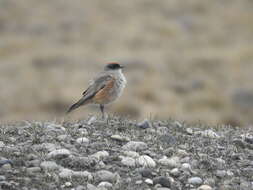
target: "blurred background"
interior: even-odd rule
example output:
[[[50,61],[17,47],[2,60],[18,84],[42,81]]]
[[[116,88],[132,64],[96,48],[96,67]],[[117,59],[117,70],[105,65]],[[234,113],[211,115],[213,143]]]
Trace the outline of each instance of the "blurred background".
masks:
[[[212,124],[224,123],[233,125],[250,126],[253,122],[253,0],[194,0],[190,1],[180,0],[130,0],[126,1],[76,0],[27,0],[23,1],[11,0],[0,0],[0,118],[1,122],[29,119],[40,119],[47,120],[62,117],[69,106],[80,98],[90,79],[103,68],[106,62],[118,61],[126,66],[125,73],[128,80],[128,85],[123,95],[119,101],[107,107],[108,113],[127,116],[134,119],[153,118],[165,119],[174,118],[191,122],[206,122]],[[99,109],[94,106],[87,106],[79,109],[69,115],[68,119],[76,119],[87,118],[88,114],[99,113]]]

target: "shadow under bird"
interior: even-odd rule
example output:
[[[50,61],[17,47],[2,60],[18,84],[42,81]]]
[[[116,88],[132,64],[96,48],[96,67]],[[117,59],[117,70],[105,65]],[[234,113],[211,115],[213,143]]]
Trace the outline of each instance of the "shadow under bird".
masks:
[[[82,95],[83,95],[81,99],[70,107],[67,112],[68,113],[76,109],[81,106],[89,104],[95,104],[100,105],[100,109],[102,113],[102,117],[104,118],[104,106],[114,101],[120,97],[125,87],[127,82],[125,77],[122,72],[122,70],[123,66],[121,64],[117,63],[109,63],[104,67],[104,71],[98,74],[91,82],[88,87],[83,93]]]

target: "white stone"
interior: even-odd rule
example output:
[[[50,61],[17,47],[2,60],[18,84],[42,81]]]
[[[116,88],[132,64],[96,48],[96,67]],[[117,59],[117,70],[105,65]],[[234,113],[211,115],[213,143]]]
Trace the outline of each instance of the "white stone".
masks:
[[[173,177],[178,177],[180,174],[180,172],[178,168],[175,168],[170,171],[171,175],[175,176]]]
[[[81,137],[77,139],[76,138],[76,142],[79,144],[88,144],[89,143],[89,139],[85,137]]]
[[[203,182],[203,180],[199,177],[192,177],[188,179],[188,183],[190,184],[197,185],[201,185]]]
[[[100,182],[97,187],[104,187],[108,189],[108,188],[112,188],[113,185],[111,183],[104,181],[102,182]]]
[[[159,160],[158,159],[159,164],[166,166],[168,166],[170,168],[175,168],[180,166],[179,158],[178,157],[174,157],[168,158],[165,156],[164,157]]]
[[[44,161],[42,162],[41,162],[40,166],[43,170],[47,170],[51,171],[56,170],[60,168],[59,164],[58,166],[54,161]]]
[[[148,179],[145,180],[145,184],[146,183],[149,185],[153,185],[153,180],[152,180],[148,178]]]
[[[68,156],[71,154],[69,150],[65,149],[59,149],[57,150],[51,151],[48,155],[49,158],[63,157]]]
[[[117,135],[113,135],[110,137],[114,140],[125,142],[129,142],[131,140],[127,137],[122,136],[115,134]]]
[[[95,159],[101,160],[105,158],[109,157],[109,153],[106,151],[99,151],[90,156],[95,158],[97,158]]]
[[[121,163],[126,166],[131,167],[135,167],[136,163],[135,164],[135,159],[130,157],[122,157]]]
[[[122,147],[122,149],[126,150],[135,151],[139,151],[144,150],[148,148],[147,144],[143,142],[133,141],[131,141],[129,142]]]
[[[181,167],[183,169],[181,170],[187,171],[191,171],[191,165],[188,163],[183,163]]]
[[[220,136],[210,129],[206,130],[205,130],[201,132],[200,132],[202,136],[212,138],[219,138]]]
[[[143,155],[138,158],[136,160],[137,165],[139,165],[143,167],[156,167],[156,164],[154,160],[150,157],[146,155]]]
[[[134,151],[124,151],[123,154],[129,157],[136,158],[138,158],[140,156],[139,153],[138,153]]]
[[[73,175],[74,173],[75,172],[69,169],[63,168],[59,174],[59,177],[62,178],[71,178]]]
[[[202,185],[196,190],[212,190],[213,188],[208,185]]]

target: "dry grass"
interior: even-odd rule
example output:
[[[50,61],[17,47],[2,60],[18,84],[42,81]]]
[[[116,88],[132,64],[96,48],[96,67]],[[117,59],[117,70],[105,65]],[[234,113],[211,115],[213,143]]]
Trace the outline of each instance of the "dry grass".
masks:
[[[102,2],[98,0],[92,1],[53,1],[47,0],[39,2],[32,0],[28,0],[24,3],[11,0],[0,2],[0,32],[1,36],[0,55],[0,100],[2,104],[0,110],[0,116],[2,121],[17,119],[47,119],[62,116],[69,105],[79,98],[91,77],[102,68],[104,62],[113,61],[120,61],[127,65],[126,73],[129,83],[125,93],[119,102],[109,108],[110,112],[141,118],[153,115],[159,118],[175,117],[184,120],[194,121],[198,120],[214,123],[228,123],[245,126],[253,123],[252,117],[253,107],[246,109],[232,99],[235,93],[252,90],[253,51],[252,38],[253,28],[251,23],[253,3],[250,1],[222,0],[207,1],[197,0],[186,2],[182,0],[162,1],[156,1],[148,0],[120,2],[110,1]],[[70,118],[79,118],[98,110],[90,106],[74,113]],[[253,102],[253,98],[245,100],[250,104]]]

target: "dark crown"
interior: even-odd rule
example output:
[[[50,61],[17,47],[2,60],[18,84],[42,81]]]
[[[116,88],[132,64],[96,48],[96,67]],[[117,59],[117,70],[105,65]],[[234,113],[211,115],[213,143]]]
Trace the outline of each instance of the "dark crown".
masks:
[[[123,68],[120,64],[116,63],[110,63],[106,65],[105,69],[108,70],[114,70]]]

